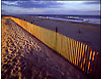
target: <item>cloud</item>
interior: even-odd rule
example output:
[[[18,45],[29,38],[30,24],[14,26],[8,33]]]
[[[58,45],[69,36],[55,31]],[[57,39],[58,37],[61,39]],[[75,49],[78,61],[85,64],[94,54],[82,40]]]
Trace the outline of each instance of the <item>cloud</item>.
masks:
[[[2,13],[15,14],[29,14],[40,13],[44,13],[42,12],[46,11],[41,8],[29,8],[31,9],[27,8],[18,7],[14,7],[10,6],[8,9],[8,6],[3,6],[2,9]]]
[[[5,5],[17,5],[17,1],[2,1],[2,4]]]
[[[96,2],[94,1],[2,1],[2,7],[3,13],[7,13],[6,12],[10,14],[99,14],[100,8],[100,5],[95,5],[93,4],[98,4],[96,0]],[[92,5],[87,5],[87,4],[91,4]],[[99,11],[97,11],[98,9]]]
[[[101,2],[99,1],[87,1],[82,3],[86,4],[101,4]]]
[[[3,5],[14,6],[26,8],[48,8],[46,7],[53,8],[54,6],[54,8],[58,7],[62,7],[60,6],[64,4],[65,3],[57,3],[57,1],[2,1],[2,3]]]

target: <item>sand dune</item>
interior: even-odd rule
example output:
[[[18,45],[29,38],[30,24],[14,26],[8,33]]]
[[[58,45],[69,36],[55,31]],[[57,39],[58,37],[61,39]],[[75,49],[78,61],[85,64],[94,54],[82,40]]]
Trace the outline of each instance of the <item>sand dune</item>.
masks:
[[[1,78],[4,79],[87,79],[85,75],[79,71],[74,67],[71,65],[66,61],[54,53],[54,51],[53,51],[47,47],[34,37],[32,36],[27,32],[11,20],[9,19],[7,20],[2,18],[2,34],[1,32],[2,38],[2,42],[1,40],[2,47],[1,62],[2,60],[1,67]]]

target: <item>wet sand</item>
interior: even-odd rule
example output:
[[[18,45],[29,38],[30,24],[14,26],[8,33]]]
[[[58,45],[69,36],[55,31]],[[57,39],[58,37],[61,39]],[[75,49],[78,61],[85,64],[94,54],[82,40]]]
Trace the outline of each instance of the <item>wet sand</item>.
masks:
[[[101,49],[101,25],[97,24],[82,23],[73,22],[67,21],[54,20],[48,19],[44,19],[38,18],[34,16],[35,17],[31,16],[18,16],[19,18],[27,21],[40,26],[54,31],[56,30],[55,28],[57,27],[58,28],[58,32],[69,37],[82,42],[86,44],[94,49],[99,51],[100,53]]]
[[[69,63],[66,61],[61,57],[55,54],[55,52],[50,49],[45,45],[43,44],[38,40],[23,29],[15,23],[12,20],[8,19],[7,20],[2,18],[2,24],[1,28],[2,32],[1,34],[2,38],[1,43],[2,47],[1,58],[1,78],[4,79],[89,79],[86,76],[73,66]]]

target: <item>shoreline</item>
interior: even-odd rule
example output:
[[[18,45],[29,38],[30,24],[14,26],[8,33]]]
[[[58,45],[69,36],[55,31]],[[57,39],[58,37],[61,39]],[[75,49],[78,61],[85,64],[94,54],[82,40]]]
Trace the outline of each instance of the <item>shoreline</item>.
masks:
[[[78,21],[76,22],[75,20],[77,19],[74,20],[73,18],[74,21],[72,21],[72,19],[62,18],[57,18],[49,17],[45,17],[39,18],[41,17],[35,17],[37,18],[44,19],[48,20],[46,19],[51,20],[60,21],[64,21],[76,23],[83,23],[90,24],[94,24],[98,25],[96,24],[100,25],[100,22],[99,24],[97,23],[90,23],[85,21],[81,22],[83,21],[80,22]],[[85,20],[84,18],[83,20]]]
[[[68,19],[62,20],[64,19],[60,18],[56,19],[57,18],[53,19],[52,18],[52,17],[50,18],[48,17],[49,18],[45,17],[40,18],[39,16],[12,16],[17,18],[21,17],[33,17],[39,19],[46,20],[59,21],[67,22],[76,23],[84,24],[97,25],[102,25],[100,24],[93,23],[85,22],[79,22],[71,21]],[[24,20],[25,19],[23,19],[23,20]],[[22,18],[21,18],[21,19],[22,19]]]

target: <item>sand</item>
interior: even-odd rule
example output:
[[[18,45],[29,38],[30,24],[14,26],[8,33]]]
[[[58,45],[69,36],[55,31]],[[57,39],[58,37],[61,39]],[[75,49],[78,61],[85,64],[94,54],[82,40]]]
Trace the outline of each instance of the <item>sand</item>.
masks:
[[[88,79],[86,75],[85,75],[76,68],[66,61],[63,58],[56,54],[56,52],[55,52],[50,49],[45,45],[42,43],[37,39],[31,35],[15,23],[11,20],[10,19],[6,20],[7,19],[2,18],[2,24],[1,28],[2,32],[1,34],[2,38],[1,43],[2,47],[0,48],[2,49],[1,56],[1,78],[4,79]]]
[[[58,33],[60,33],[64,35],[74,39],[82,42],[86,44],[94,49],[99,51],[100,53],[101,51],[101,26],[100,24],[96,24],[82,23],[75,22],[65,21],[56,20],[46,19],[37,18],[32,16],[17,16],[20,18],[27,21],[40,26],[41,27],[42,27],[55,31],[56,26],[58,29]]]

